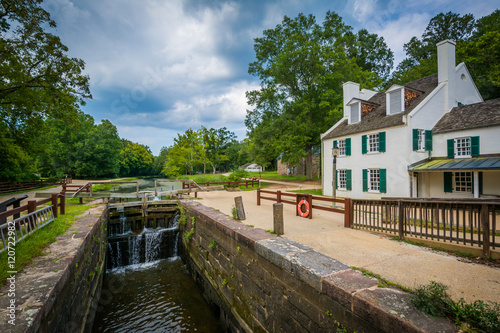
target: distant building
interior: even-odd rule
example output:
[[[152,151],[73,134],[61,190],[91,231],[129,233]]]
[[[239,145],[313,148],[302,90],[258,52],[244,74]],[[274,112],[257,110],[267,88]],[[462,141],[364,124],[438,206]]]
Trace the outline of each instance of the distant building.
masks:
[[[247,163],[243,165],[238,168],[243,169],[248,172],[261,172],[263,171],[263,167],[255,163]]]
[[[323,194],[332,195],[333,158],[331,152],[335,144],[338,148],[336,180],[338,196],[357,198],[377,199],[381,197],[416,197],[471,198],[500,196],[500,99],[483,101],[464,63],[455,66],[455,42],[446,40],[437,44],[438,58],[438,73],[403,85],[394,85],[384,92],[377,92],[365,89],[360,90],[358,83],[348,82],[343,85],[344,117],[321,136],[323,172],[322,176]]]
[[[283,162],[280,157],[277,162],[277,173],[281,175],[306,175],[306,159],[304,158],[301,159],[298,164],[292,164],[285,162]],[[320,173],[320,166],[321,160],[320,156],[313,156],[313,176],[319,177]]]

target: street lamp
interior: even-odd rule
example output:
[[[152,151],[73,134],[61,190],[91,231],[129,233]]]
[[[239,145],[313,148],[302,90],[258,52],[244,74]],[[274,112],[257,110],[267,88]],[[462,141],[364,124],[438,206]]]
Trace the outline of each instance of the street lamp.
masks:
[[[336,184],[337,180],[336,173],[336,159],[338,155],[339,151],[339,149],[337,146],[337,142],[335,139],[334,144],[334,145],[332,149],[333,165],[332,185],[332,198],[335,199],[336,199]],[[333,202],[333,206],[335,209],[335,202]]]

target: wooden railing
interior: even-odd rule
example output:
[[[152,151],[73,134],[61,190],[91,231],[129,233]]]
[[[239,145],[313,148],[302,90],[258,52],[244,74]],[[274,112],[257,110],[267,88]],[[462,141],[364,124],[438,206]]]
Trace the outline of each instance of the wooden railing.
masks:
[[[32,213],[36,211],[38,206],[45,204],[50,202],[52,206],[53,215],[56,219],[58,216],[58,207],[60,214],[65,214],[65,194],[52,194],[50,198],[44,199],[39,201],[31,200],[27,201],[27,204],[0,213],[0,221],[8,218],[17,214],[22,213],[26,211],[26,215]]]
[[[344,214],[344,227],[350,227],[352,209],[351,208],[351,198],[337,199],[321,196],[316,196],[308,194],[283,192],[279,191],[273,191],[257,189],[257,205],[261,205],[261,200],[268,200],[276,202],[295,205],[296,215],[300,215],[301,203],[303,199],[307,204],[309,211],[306,216],[311,220],[313,217],[313,210],[315,209],[337,213]],[[273,196],[264,196],[261,194],[270,194]],[[336,204],[340,204],[340,207]]]
[[[242,186],[244,186],[247,188],[250,186],[260,185],[260,181],[258,180],[243,180],[242,181],[238,181],[216,182],[199,182],[195,183],[191,181],[182,181],[182,187],[183,189],[187,189],[196,188],[200,186],[205,186],[207,187],[216,185],[220,185],[224,186],[225,189],[230,188],[234,188]]]
[[[28,181],[6,182],[0,182],[0,193],[7,193],[20,191],[24,190],[28,190],[50,186],[59,185],[64,184],[71,183],[72,179],[70,178],[59,178],[55,179],[37,179]]]
[[[482,247],[484,257],[490,258],[490,248],[495,249],[500,245],[497,241],[497,221],[500,214],[500,200],[486,200],[482,199],[474,200],[414,199],[390,199],[379,200],[353,200],[353,219],[352,224],[353,228],[365,229],[397,235],[401,240],[408,236],[442,242],[478,247]]]

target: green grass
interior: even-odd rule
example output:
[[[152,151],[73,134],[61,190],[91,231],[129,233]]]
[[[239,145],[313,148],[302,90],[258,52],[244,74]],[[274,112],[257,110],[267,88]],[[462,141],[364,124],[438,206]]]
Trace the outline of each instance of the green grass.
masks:
[[[388,286],[389,285],[394,286],[398,288],[407,292],[412,292],[412,290],[411,289],[396,283],[387,280],[383,278],[378,274],[372,272],[366,269],[362,268],[355,267],[351,267],[351,269],[356,270],[362,272],[363,275],[369,277],[376,278],[379,282],[378,286],[383,288]]]
[[[210,174],[199,174],[195,175],[181,175],[175,178],[179,180],[184,180],[189,179],[194,181],[198,183],[211,182],[223,182],[228,181],[227,177],[221,174],[214,174],[216,175]]]
[[[75,216],[82,214],[92,206],[77,205],[78,199],[66,200],[66,215],[59,215],[53,222],[34,233],[18,243],[15,248],[15,266],[14,271],[21,272],[23,268],[31,263],[35,258],[44,254],[44,251],[47,246],[55,241],[56,237],[62,234],[73,224],[76,219]],[[0,254],[0,285],[2,285],[6,282],[6,278],[10,276],[6,271],[13,271],[8,266],[7,259],[8,255],[6,251]]]
[[[316,195],[322,196],[322,189],[308,189],[304,190],[300,190],[288,191],[290,192],[299,193],[303,193],[307,194]]]
[[[261,179],[276,180],[294,182],[303,182],[307,179],[305,175],[300,175],[284,176],[280,174],[277,173],[277,171],[264,171],[260,173]],[[251,178],[252,177],[254,176],[258,177],[258,173],[250,173]],[[314,176],[314,180],[319,180],[319,178]]]

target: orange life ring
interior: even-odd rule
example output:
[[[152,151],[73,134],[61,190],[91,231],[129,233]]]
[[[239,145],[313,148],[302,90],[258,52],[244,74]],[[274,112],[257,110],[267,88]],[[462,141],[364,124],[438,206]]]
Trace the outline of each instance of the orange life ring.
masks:
[[[297,207],[299,215],[302,217],[308,217],[310,212],[309,209],[309,204],[307,200],[303,199],[298,203],[298,207]],[[304,213],[302,210],[302,205],[304,205],[306,206],[306,210]]]

